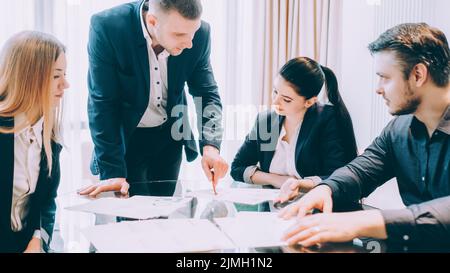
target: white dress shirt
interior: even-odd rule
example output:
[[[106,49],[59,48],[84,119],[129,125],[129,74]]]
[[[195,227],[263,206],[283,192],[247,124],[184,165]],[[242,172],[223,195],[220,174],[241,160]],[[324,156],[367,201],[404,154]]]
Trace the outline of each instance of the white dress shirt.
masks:
[[[14,140],[14,177],[11,213],[11,228],[14,232],[18,232],[24,229],[27,223],[23,221],[27,216],[29,212],[29,203],[31,195],[35,192],[40,171],[41,154],[42,146],[42,140],[43,118],[35,124],[24,129],[20,132],[15,133]],[[19,122],[25,118],[24,116],[18,116],[14,119]]]
[[[152,47],[152,40],[144,22],[143,13],[143,4],[141,7],[141,22],[143,34],[147,42],[147,46],[150,68],[150,91],[149,104],[138,126],[140,128],[156,127],[166,122],[168,118],[166,110],[167,103],[168,81],[167,70],[169,54],[166,50],[162,51],[157,57]]]
[[[305,179],[313,181],[315,185],[317,185],[322,182],[322,179],[318,176],[301,177],[297,170],[296,153],[296,148],[300,132],[302,125],[301,121],[297,128],[295,133],[289,143],[283,139],[286,135],[286,131],[283,124],[277,144],[275,152],[270,165],[269,172],[277,175],[294,177],[298,179]],[[244,172],[243,177],[245,183],[253,183],[252,177],[259,168],[257,165],[246,167]]]
[[[275,153],[270,166],[270,173],[276,174],[284,176],[289,176],[301,179],[296,167],[296,159],[295,157],[297,141],[302,123],[300,123],[296,129],[295,133],[290,141],[288,142],[283,139],[286,135],[286,131],[283,125],[282,127],[276,148]]]

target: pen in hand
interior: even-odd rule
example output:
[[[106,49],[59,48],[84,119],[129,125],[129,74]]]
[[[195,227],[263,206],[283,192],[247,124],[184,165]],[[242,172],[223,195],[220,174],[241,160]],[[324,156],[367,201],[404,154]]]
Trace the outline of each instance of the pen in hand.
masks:
[[[212,175],[212,183],[213,187],[214,195],[218,195],[216,189],[215,175],[214,170],[211,171]]]

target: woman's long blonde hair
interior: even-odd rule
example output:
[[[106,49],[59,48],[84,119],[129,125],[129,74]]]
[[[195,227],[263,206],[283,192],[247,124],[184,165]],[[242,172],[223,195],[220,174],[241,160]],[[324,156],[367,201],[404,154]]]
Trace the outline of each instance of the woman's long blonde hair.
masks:
[[[48,163],[49,175],[51,174],[52,166],[52,150],[51,141],[58,141],[61,112],[60,107],[54,107],[51,87],[54,65],[59,56],[65,52],[65,47],[55,38],[51,35],[35,31],[25,31],[17,34],[8,40],[0,55],[0,117],[13,118],[23,113],[27,118],[21,123],[16,122],[12,128],[5,128],[0,127],[0,133],[9,134],[16,133],[33,124],[43,118],[43,143],[46,156]]]

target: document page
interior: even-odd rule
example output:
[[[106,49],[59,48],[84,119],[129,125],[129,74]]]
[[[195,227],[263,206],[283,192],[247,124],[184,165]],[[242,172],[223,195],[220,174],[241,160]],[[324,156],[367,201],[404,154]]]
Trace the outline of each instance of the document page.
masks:
[[[191,200],[191,198],[163,197],[139,196],[135,196],[128,199],[114,198],[111,197],[98,199],[79,205],[65,208],[68,210],[85,212],[106,215],[124,217],[134,219],[147,219],[163,217],[167,217],[178,209],[187,205]]]
[[[286,220],[279,218],[277,213],[263,212],[239,212],[236,217],[224,218],[215,218],[214,220],[219,226],[223,232],[227,234],[229,238],[233,241],[236,246],[241,248],[248,247],[266,247],[287,246],[286,242],[282,241],[281,238],[286,231],[295,224],[296,219]]]
[[[190,252],[203,252],[224,249],[233,249],[234,245],[214,224],[207,220],[203,219],[173,219],[166,220],[159,219],[153,220],[130,222],[124,222],[115,224],[96,226],[83,230],[83,234],[95,247],[100,253],[167,253]]]
[[[221,189],[217,189],[217,195],[214,194],[213,190],[204,190],[189,192],[185,195],[200,198],[205,198],[236,203],[251,205],[256,205],[264,202],[273,200],[279,196],[280,190],[276,189],[260,189],[238,188],[223,188]]]

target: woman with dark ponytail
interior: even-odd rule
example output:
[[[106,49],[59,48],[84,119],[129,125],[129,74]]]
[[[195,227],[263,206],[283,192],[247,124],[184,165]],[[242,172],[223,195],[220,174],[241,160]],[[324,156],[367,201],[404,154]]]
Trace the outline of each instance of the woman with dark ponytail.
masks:
[[[278,201],[285,201],[297,195],[299,191],[308,191],[330,175],[337,169],[352,161],[357,155],[357,148],[351,118],[339,92],[336,76],[331,70],[306,57],[299,57],[288,62],[281,69],[275,81],[273,93],[273,101],[274,111],[259,113],[254,127],[235,157],[231,169],[231,175],[237,181],[269,186],[282,189],[282,193]],[[325,85],[330,104],[322,105],[318,103],[318,96]]]

